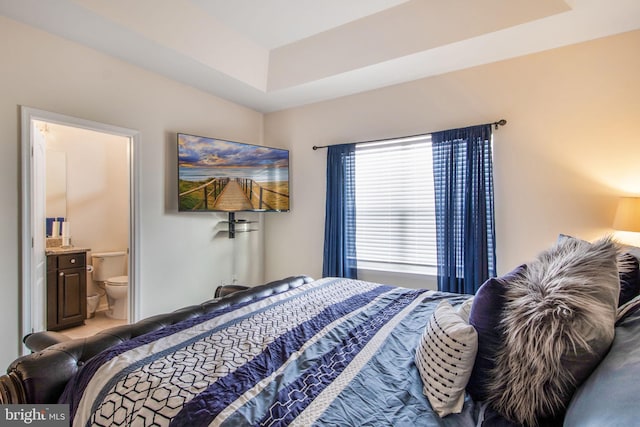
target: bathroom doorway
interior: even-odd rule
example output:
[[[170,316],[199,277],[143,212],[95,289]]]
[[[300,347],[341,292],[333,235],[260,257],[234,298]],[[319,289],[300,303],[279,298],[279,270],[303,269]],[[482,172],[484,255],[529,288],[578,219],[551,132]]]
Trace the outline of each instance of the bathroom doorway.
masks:
[[[136,320],[137,307],[136,232],[137,169],[135,161],[140,134],[136,131],[35,109],[22,107],[22,192],[23,196],[22,255],[22,335],[46,329],[46,244],[55,243],[55,238],[45,243],[47,232],[45,217],[65,218],[70,232],[70,246],[90,249],[94,252],[125,249],[127,256],[129,290],[128,319],[121,320],[120,324]],[[75,328],[68,330],[71,337],[87,335],[103,325],[108,327],[112,322],[88,320],[82,332]],[[107,302],[103,291],[96,286],[87,273],[87,295],[98,294],[102,296],[97,311],[103,311]],[[53,197],[47,193],[47,186],[57,188]],[[52,183],[47,174],[55,170],[57,177]],[[91,252],[87,252],[86,263],[91,264]]]

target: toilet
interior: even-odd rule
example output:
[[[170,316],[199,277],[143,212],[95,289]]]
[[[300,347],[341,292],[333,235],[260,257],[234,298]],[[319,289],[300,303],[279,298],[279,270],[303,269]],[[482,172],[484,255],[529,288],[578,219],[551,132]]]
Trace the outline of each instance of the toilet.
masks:
[[[126,264],[126,252],[121,251],[119,252],[112,252],[92,253],[93,275],[93,279],[97,286],[105,290],[107,297],[109,308],[106,314],[109,317],[115,319],[127,319],[128,309],[128,280]]]

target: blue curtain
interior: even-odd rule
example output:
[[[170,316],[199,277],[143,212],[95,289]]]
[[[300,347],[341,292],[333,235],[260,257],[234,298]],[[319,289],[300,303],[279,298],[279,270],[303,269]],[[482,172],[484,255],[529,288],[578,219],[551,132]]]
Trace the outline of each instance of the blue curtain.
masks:
[[[323,265],[323,277],[336,277],[357,278],[357,266],[355,254],[355,143],[328,146],[327,163],[326,205]]]
[[[459,293],[474,294],[484,281],[495,275],[495,232],[491,135],[492,131],[491,124],[432,133],[434,183],[435,189],[436,225],[438,260],[438,290]]]

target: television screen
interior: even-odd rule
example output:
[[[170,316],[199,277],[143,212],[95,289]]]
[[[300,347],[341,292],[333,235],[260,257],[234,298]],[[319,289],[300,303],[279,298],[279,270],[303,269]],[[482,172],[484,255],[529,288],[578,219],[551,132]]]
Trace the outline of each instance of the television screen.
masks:
[[[178,149],[179,211],[203,211],[207,212],[220,211],[230,212],[245,211],[288,211],[290,206],[289,197],[289,150],[279,149],[200,136],[177,133]]]

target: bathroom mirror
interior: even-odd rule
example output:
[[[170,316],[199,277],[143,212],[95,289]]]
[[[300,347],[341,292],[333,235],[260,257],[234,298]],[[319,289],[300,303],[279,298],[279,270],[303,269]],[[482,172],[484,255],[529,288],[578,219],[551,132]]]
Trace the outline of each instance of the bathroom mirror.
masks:
[[[66,158],[66,153],[62,151],[46,150],[46,217],[52,217],[56,218],[60,217],[67,218],[67,181]]]

